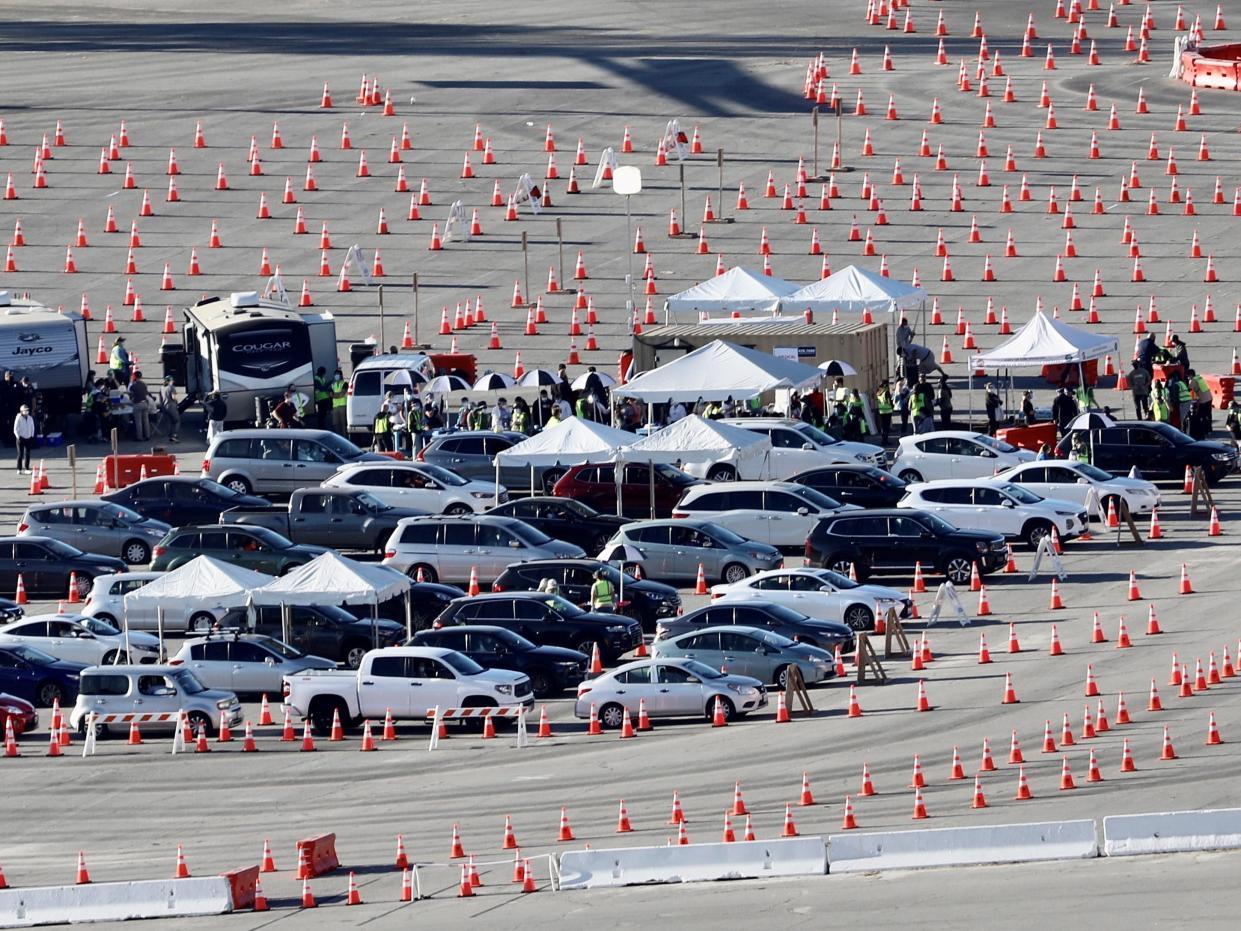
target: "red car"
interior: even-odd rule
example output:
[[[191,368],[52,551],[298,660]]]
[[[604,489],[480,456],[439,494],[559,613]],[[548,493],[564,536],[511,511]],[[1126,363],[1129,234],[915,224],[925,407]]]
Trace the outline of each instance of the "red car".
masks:
[[[38,713],[34,706],[25,700],[6,693],[0,693],[0,735],[7,730],[7,722],[12,722],[13,729],[15,736],[35,730],[38,724]]]
[[[688,486],[699,484],[699,480],[668,464],[625,463],[623,469],[621,495],[623,516],[636,518],[669,517]],[[572,466],[555,482],[552,495],[578,500],[605,514],[615,514],[617,501],[616,466],[611,463],[588,464]],[[654,515],[651,507],[653,474]]]

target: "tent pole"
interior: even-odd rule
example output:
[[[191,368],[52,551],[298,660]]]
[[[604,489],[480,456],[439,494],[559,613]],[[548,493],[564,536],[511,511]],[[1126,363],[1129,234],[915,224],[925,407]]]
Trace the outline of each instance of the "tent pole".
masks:
[[[157,635],[159,640],[161,656],[164,650],[164,611],[163,607],[159,607],[156,612],[157,616]]]
[[[373,649],[378,649],[378,600],[376,595],[375,599],[372,603],[372,631]]]
[[[649,496],[650,514],[651,519],[656,519],[655,492],[654,467],[654,462],[648,459]]]
[[[493,506],[499,506],[499,480],[500,470],[498,457],[494,457],[495,471],[494,494],[494,502]]]
[[[413,638],[412,623],[412,604],[411,602],[412,588],[406,588],[404,600],[406,623],[407,638]]]

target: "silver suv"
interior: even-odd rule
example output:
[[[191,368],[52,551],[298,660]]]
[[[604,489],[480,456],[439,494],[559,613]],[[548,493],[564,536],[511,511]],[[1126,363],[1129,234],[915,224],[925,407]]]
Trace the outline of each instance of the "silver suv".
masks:
[[[285,493],[318,484],[335,473],[342,465],[369,460],[390,461],[387,457],[364,451],[332,431],[312,429],[241,429],[221,432],[211,443],[202,464],[202,473],[241,494]]]
[[[28,506],[17,528],[17,534],[41,536],[63,541],[89,553],[119,557],[131,566],[149,564],[152,549],[172,527],[167,523],[146,518],[131,509],[113,503],[94,500],[72,500]]]
[[[383,563],[414,578],[422,571],[423,581],[468,581],[474,568],[485,585],[500,575],[510,563],[545,559],[585,557],[585,552],[579,546],[555,540],[520,520],[501,516],[478,515],[470,517],[436,516],[404,518],[400,521],[387,543]]]
[[[127,733],[132,722],[137,721],[143,731],[173,732],[179,716],[184,710],[194,735],[202,727],[208,735],[216,733],[222,720],[226,720],[230,727],[240,725],[243,719],[242,707],[236,695],[231,691],[208,689],[188,669],[169,665],[118,665],[89,667],[81,671],[78,699],[69,717],[69,726],[84,735],[89,714],[94,711],[97,737]]]

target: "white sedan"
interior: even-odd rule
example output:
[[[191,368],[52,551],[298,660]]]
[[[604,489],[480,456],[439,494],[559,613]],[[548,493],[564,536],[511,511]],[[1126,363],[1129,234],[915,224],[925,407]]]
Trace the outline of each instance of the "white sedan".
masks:
[[[959,528],[1000,532],[1007,538],[1024,540],[1033,548],[1054,529],[1063,541],[1080,535],[1088,526],[1088,517],[1083,507],[1075,502],[1043,498],[1021,485],[996,479],[950,480],[910,484],[898,507],[931,512]]]
[[[894,461],[889,470],[908,483],[954,478],[978,478],[992,476],[995,472],[1035,459],[1035,452],[1018,448],[988,435],[969,431],[936,431],[902,437],[899,442]]]
[[[885,616],[889,609],[895,609],[898,617],[906,617],[912,603],[903,592],[887,587],[853,582],[848,577],[827,569],[807,568],[792,568],[761,572],[736,583],[714,585],[711,590],[712,600],[732,601],[760,599],[782,605],[812,617],[842,623],[854,630],[873,630],[876,605]]]
[[[1109,500],[1118,499],[1127,502],[1131,513],[1136,514],[1149,512],[1161,503],[1160,491],[1154,483],[1145,480],[1114,476],[1093,465],[1073,460],[1046,460],[1021,464],[998,474],[996,478],[1016,483],[1027,488],[1040,496],[1078,503],[1097,516],[1089,493],[1094,490],[1094,499],[1105,515]]]
[[[127,646],[125,634],[103,621],[78,615],[60,615],[48,614],[24,618],[0,628],[0,645],[28,645],[62,660],[97,665],[105,665],[123,661],[128,651],[130,661],[138,663],[157,663],[160,653],[159,640],[148,634],[130,632]]]
[[[390,507],[413,508],[426,512],[461,516],[481,512],[494,505],[508,501],[507,490],[501,485],[467,479],[447,469],[429,463],[394,461],[385,462],[358,462],[347,464],[321,483],[325,488],[364,489]]]

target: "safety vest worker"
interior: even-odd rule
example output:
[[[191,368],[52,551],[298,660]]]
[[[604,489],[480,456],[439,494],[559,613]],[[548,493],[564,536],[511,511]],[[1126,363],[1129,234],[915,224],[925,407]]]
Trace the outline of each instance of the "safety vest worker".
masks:
[[[346,408],[348,388],[347,382],[343,379],[342,374],[338,371],[329,388],[331,396],[333,408]]]
[[[603,574],[601,570],[595,573],[595,580],[591,587],[590,596],[592,610],[597,610],[602,607],[612,608],[615,604],[615,591],[610,581]]]

